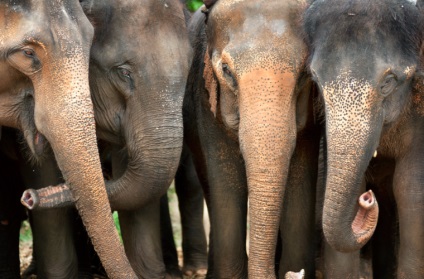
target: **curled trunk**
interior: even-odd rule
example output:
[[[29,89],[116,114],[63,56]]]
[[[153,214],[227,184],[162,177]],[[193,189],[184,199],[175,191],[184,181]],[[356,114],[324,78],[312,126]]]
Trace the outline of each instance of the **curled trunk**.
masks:
[[[159,199],[168,189],[177,169],[182,148],[183,133],[182,120],[182,95],[185,85],[185,81],[174,81],[172,88],[176,88],[174,95],[180,96],[175,100],[173,94],[167,94],[173,98],[166,99],[152,98],[137,102],[129,102],[127,110],[127,114],[124,118],[127,122],[122,125],[126,127],[125,134],[128,157],[127,167],[122,176],[115,180],[106,181],[106,189],[112,208],[116,210],[128,210],[138,208],[155,199]],[[22,198],[22,202],[28,209],[49,208],[67,206],[75,201],[68,185],[59,185],[45,189],[35,190],[26,190]],[[154,87],[149,95],[165,90],[160,87]],[[162,88],[167,88],[165,83]]]
[[[326,240],[336,250],[342,252],[351,252],[359,249],[369,241],[376,227],[378,216],[378,205],[374,193],[370,192],[361,193],[366,170],[373,155],[378,145],[383,124],[381,112],[369,113],[363,112],[361,116],[369,116],[362,119],[351,117],[354,113],[340,109],[335,116],[332,110],[326,111],[327,117],[327,167],[326,188],[323,213],[323,229]],[[354,105],[344,107],[355,109]],[[361,121],[361,125],[355,123]]]

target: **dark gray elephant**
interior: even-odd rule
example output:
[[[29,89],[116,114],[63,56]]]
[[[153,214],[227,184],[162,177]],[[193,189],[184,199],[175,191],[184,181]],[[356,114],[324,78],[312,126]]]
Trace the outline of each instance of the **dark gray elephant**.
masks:
[[[144,278],[163,278],[165,271],[160,246],[159,199],[165,193],[175,175],[181,154],[183,137],[182,105],[191,55],[191,51],[186,30],[186,16],[183,4],[179,0],[163,1],[146,0],[142,1],[115,1],[87,0],[81,2],[84,12],[95,27],[95,37],[91,51],[90,68],[90,86],[94,107],[98,137],[112,145],[112,165],[114,181],[107,181],[106,186],[112,209],[119,211],[122,234],[126,252],[136,273]],[[56,193],[63,196],[62,200],[45,198],[51,202],[64,201],[72,201],[73,198],[66,186],[46,189],[48,193]],[[42,200],[36,200],[42,206],[47,204]],[[27,197],[37,199],[29,193]]]
[[[191,153],[186,145],[184,145],[178,169],[175,178],[175,188],[178,199],[178,206],[181,219],[182,237],[182,245],[183,263],[182,272],[180,271],[177,252],[174,238],[167,196],[162,197],[161,202],[161,226],[162,248],[164,259],[168,274],[172,274],[176,278],[183,278],[183,274],[190,278],[203,278],[206,274],[208,265],[207,262],[207,243],[203,219],[204,197],[202,187],[197,175]]]
[[[8,126],[20,129],[24,132],[25,138],[33,153],[39,156],[43,151],[43,146],[47,139],[51,145],[63,176],[71,188],[73,196],[78,200],[77,207],[107,271],[112,278],[135,278],[115,231],[104,186],[96,142],[94,115],[89,89],[88,72],[89,53],[94,31],[76,0],[53,1],[0,1],[0,74],[1,78],[0,89],[0,125]]]
[[[204,1],[206,17],[199,11],[194,15],[189,26],[190,35],[195,53],[184,102],[184,118],[185,138],[193,154],[208,205],[211,221],[211,239],[208,278],[275,278],[275,254],[279,225],[282,218],[283,254],[278,277],[283,278],[287,271],[305,269],[307,277],[312,278],[315,272],[313,247],[314,243],[314,192],[317,168],[319,134],[316,129],[312,109],[311,81],[308,77],[305,66],[307,50],[301,34],[300,15],[307,6],[307,2],[297,1]],[[250,207],[250,240],[249,263],[246,252],[246,220],[248,195]],[[294,214],[283,213],[283,198],[285,211],[292,207]],[[298,239],[299,246],[294,246],[293,237]]]
[[[422,164],[424,153],[422,146],[424,125],[421,75],[419,71],[423,36],[423,17],[413,1],[392,0],[386,1],[372,1],[354,0],[348,1],[322,0],[314,2],[305,15],[305,28],[311,49],[310,69],[321,90],[325,110],[326,130],[326,158],[327,170],[323,217],[323,230],[325,238],[331,248],[343,253],[328,255],[333,260],[326,263],[327,278],[359,278],[359,250],[371,237],[381,219],[388,219],[388,215],[379,216],[377,200],[387,203],[390,196],[381,193],[391,191],[396,203],[399,223],[399,247],[397,261],[397,278],[424,278],[424,250],[424,189],[422,183],[424,176]],[[383,275],[374,273],[375,278],[389,278],[393,275],[387,271]],[[366,181],[374,190],[366,191]],[[384,268],[390,271],[391,264]],[[394,249],[386,253],[395,254]]]

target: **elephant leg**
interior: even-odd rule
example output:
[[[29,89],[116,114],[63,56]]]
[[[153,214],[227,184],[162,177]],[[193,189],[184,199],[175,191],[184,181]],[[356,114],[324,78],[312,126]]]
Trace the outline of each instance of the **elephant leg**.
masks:
[[[182,274],[179,268],[178,257],[173,235],[173,232],[167,195],[161,196],[160,204],[160,208],[161,238],[163,258],[166,269],[167,276],[168,278],[177,279],[177,278],[182,279]]]
[[[15,142],[14,138],[10,139],[6,133],[4,128],[0,127],[0,132],[4,131],[1,139],[0,164],[0,175],[1,179],[0,186],[0,278],[19,278],[20,271],[19,252],[19,230],[22,222],[26,217],[24,209],[20,203],[20,197],[24,189],[23,181],[20,174],[18,162],[6,154],[6,152],[13,153],[14,150],[13,145]]]
[[[324,255],[324,271],[325,275],[324,278],[331,279],[345,278],[349,279],[353,279],[360,278],[360,250],[354,252],[348,253],[342,253],[335,250],[325,240]],[[361,187],[361,192],[365,192],[366,186],[365,179],[363,179]]]
[[[78,261],[74,243],[73,223],[75,219],[74,210],[70,208],[62,208],[60,209],[52,209],[40,211],[34,211],[32,214],[33,245],[36,256],[36,264],[37,276],[40,278],[78,278]],[[31,186],[43,187],[50,185],[56,185],[61,182],[61,174],[56,164],[54,157],[51,153],[49,157],[45,158],[40,165],[32,166],[25,162],[22,162],[21,169],[26,186]]]
[[[33,225],[32,229],[34,233],[33,238],[33,246],[37,256],[36,262],[37,270],[37,276],[40,278],[78,278],[78,262],[74,244],[72,219],[73,213],[71,209],[56,209],[52,210],[45,210],[37,212],[33,212]]]
[[[184,147],[181,161],[175,177],[175,185],[179,203],[179,208],[181,217],[182,229],[182,245],[184,260],[183,273],[187,276],[205,276],[207,269],[207,243],[204,225],[203,224],[203,215],[204,201],[202,188],[197,175],[191,155],[188,150]]]
[[[394,192],[396,201],[399,220],[399,245],[398,260],[397,279],[407,279],[424,278],[424,186],[423,188],[424,174],[423,165],[424,151],[421,142],[414,143],[415,149],[401,158],[396,163],[396,167],[393,180]]]
[[[139,277],[152,279],[159,278],[165,278],[166,272],[162,254],[160,230],[160,201],[158,200],[150,203],[137,210],[131,211],[118,211],[122,235],[125,251],[134,270]]]
[[[11,279],[20,278],[19,245],[19,232],[21,224],[21,220],[17,218],[11,219],[6,219],[0,218],[0,278],[5,279]]]
[[[373,278],[383,278],[392,279],[396,278],[397,255],[396,246],[398,239],[398,231],[396,205],[392,190],[392,175],[376,187],[372,188],[378,200],[380,213],[378,219],[378,224],[372,238],[372,256]]]
[[[309,140],[298,139],[294,153],[291,160],[288,180],[284,198],[283,214],[281,220],[280,228],[282,243],[282,252],[279,267],[279,278],[283,278],[288,271],[293,271],[297,272],[303,269],[305,270],[305,278],[315,278],[315,248],[316,243],[315,226],[315,211],[316,189],[318,166],[319,138],[313,137]]]
[[[325,273],[324,278],[329,279],[341,279],[339,278],[353,279],[360,278],[360,250],[350,253],[344,253],[338,252],[329,246],[329,245],[325,240],[324,255],[324,259]]]

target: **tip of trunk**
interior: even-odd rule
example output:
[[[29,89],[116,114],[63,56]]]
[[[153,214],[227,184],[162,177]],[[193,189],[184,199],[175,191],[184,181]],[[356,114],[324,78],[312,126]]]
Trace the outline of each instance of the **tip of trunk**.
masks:
[[[361,249],[369,240],[372,236],[377,225],[379,210],[378,204],[374,194],[371,190],[364,193],[359,197],[358,202],[359,206],[355,216],[351,224],[347,227],[342,225],[344,220],[340,220],[341,222],[334,220],[324,210],[323,223],[324,235],[329,245],[336,250],[340,252],[352,252]]]

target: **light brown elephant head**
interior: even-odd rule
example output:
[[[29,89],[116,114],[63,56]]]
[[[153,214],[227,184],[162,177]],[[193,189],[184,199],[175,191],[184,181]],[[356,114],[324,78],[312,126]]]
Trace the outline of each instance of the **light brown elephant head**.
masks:
[[[88,69],[89,53],[93,36],[93,29],[76,0],[44,1],[24,0],[20,1],[0,1],[0,77],[0,98],[3,102],[0,106],[0,118],[1,124],[23,129],[26,138],[33,151],[42,150],[36,146],[43,144],[45,138],[50,142],[59,166],[77,202],[77,207],[105,267],[110,276],[114,278],[135,278],[123,251],[111,217],[111,213],[104,186],[97,147],[93,108],[90,96],[88,77]]]
[[[300,15],[308,4],[304,1],[265,1],[222,0],[218,1],[204,1],[207,18],[206,28],[207,44],[204,77],[209,96],[211,110],[218,119],[223,122],[234,139],[239,141],[242,154],[246,164],[251,219],[250,226],[249,278],[275,278],[274,269],[274,256],[285,186],[291,157],[295,146],[297,129],[296,105],[301,89],[298,85],[303,73],[307,50],[300,31]]]

